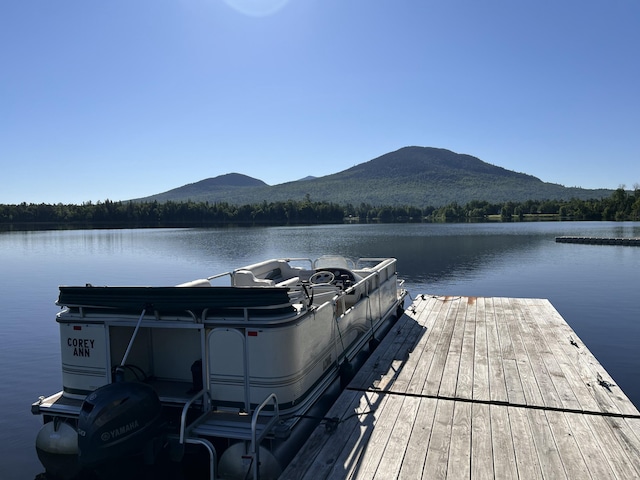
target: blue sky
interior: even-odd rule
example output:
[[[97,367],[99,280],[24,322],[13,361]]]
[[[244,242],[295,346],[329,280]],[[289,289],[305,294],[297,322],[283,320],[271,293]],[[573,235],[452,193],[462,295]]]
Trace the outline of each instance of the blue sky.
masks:
[[[640,1],[466,0],[56,0],[12,0],[0,2],[0,203],[76,203],[137,198],[230,172],[243,173],[272,184],[334,173],[408,145],[433,146],[473,155],[489,163],[568,186],[615,188],[640,183]]]

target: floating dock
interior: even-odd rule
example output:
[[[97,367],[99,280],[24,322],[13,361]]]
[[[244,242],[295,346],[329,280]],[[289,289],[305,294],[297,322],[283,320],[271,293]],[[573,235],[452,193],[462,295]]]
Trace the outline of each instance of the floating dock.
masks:
[[[282,474],[279,480],[356,479],[543,479],[640,479],[640,413],[572,330],[547,300],[533,299],[424,296],[418,297],[380,344]]]
[[[640,238],[634,237],[623,237],[619,238],[603,237],[586,237],[564,236],[560,236],[555,239],[557,243],[573,243],[580,244],[603,245],[612,245],[635,246],[640,246]]]

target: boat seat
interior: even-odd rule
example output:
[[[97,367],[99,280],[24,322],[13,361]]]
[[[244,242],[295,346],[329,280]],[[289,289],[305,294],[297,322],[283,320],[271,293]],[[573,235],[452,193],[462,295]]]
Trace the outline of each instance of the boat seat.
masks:
[[[257,279],[267,279],[272,280],[276,283],[286,280],[299,275],[301,268],[297,267],[293,267],[285,260],[270,260],[250,265],[241,269],[252,272]]]
[[[235,286],[274,286],[275,284],[274,280],[264,279],[260,279],[256,278],[252,271],[246,270],[238,270],[233,273],[233,282]]]

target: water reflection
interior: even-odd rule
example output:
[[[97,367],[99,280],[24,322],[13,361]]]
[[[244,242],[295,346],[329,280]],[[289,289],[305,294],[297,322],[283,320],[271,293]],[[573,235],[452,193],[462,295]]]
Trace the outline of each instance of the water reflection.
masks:
[[[229,270],[270,257],[315,257],[332,252],[352,257],[397,257],[399,273],[414,296],[421,293],[461,295],[516,296],[548,298],[635,403],[640,404],[640,359],[636,354],[640,328],[636,298],[640,263],[640,247],[556,244],[554,236],[567,235],[640,237],[640,223],[560,222],[532,224],[351,225],[259,228],[53,231],[0,233],[0,287],[3,293],[4,314],[0,320],[0,376],[4,413],[0,418],[0,439],[5,449],[5,461],[0,464],[0,478],[32,478],[41,470],[32,445],[40,420],[29,413],[29,404],[40,395],[54,392],[60,385],[59,340],[55,321],[57,288],[59,284],[137,285],[171,285]]]

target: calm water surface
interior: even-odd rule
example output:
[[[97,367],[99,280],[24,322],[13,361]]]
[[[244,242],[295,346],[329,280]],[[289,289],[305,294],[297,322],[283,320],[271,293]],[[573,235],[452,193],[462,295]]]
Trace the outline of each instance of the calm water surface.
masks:
[[[640,341],[640,310],[637,299],[640,270],[640,247],[557,244],[554,240],[559,235],[640,237],[640,223],[613,223],[600,222],[548,223],[482,224],[358,225],[221,229],[175,229],[0,232],[0,288],[3,310],[0,320],[0,394],[2,409],[0,413],[0,480],[32,479],[42,471],[33,446],[41,418],[30,415],[30,404],[40,396],[60,391],[61,381],[58,330],[55,320],[57,289],[60,284],[129,285],[171,285],[207,276],[270,257],[316,257],[330,252],[347,256],[392,256],[398,258],[398,269],[413,297],[423,294],[548,298],[636,405],[640,405],[640,358],[636,352]]]

